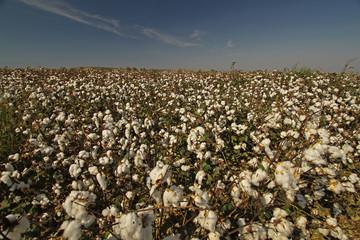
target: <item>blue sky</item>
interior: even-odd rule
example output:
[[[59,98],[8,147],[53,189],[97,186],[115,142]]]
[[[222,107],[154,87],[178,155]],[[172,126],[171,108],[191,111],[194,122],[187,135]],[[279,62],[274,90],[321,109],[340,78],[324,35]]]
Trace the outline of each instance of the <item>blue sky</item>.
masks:
[[[328,72],[340,72],[348,59],[359,58],[350,64],[356,71],[360,71],[360,0],[304,0],[300,1],[290,0],[255,0],[251,1],[235,0],[221,1],[181,0],[125,0],[0,0],[0,67],[69,67],[92,66],[152,68],[161,69],[230,70],[232,62],[236,62],[235,68],[243,70],[270,70],[290,68],[297,64]]]

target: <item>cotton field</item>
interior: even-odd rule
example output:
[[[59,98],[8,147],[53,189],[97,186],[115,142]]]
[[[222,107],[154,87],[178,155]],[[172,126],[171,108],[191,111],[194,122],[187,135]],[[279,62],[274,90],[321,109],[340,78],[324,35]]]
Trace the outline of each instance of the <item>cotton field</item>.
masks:
[[[1,215],[2,219],[0,235],[3,239],[122,239],[126,240],[159,239],[169,240],[182,239],[359,239],[360,215],[359,185],[360,167],[360,75],[343,74],[287,72],[275,71],[237,72],[168,71],[123,69],[1,69],[0,98]]]

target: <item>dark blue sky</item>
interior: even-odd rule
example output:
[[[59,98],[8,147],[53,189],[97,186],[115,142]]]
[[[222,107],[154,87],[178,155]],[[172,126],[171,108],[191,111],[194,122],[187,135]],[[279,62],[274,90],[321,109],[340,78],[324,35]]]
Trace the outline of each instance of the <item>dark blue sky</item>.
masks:
[[[298,1],[292,0],[212,1],[126,0],[85,0],[0,0],[0,67],[60,67],[93,66],[153,68],[163,69],[167,68],[176,69],[229,70],[232,63],[237,61],[236,68],[246,70],[290,68],[296,64],[330,72],[339,72],[350,58],[359,58],[350,64],[358,71],[360,70],[360,0],[334,0]]]

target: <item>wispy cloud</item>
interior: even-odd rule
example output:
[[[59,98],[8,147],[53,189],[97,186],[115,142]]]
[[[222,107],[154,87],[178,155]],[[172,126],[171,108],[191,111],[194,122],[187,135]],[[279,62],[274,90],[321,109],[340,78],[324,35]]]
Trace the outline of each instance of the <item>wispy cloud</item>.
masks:
[[[227,42],[227,46],[226,44],[227,48],[231,48],[234,47],[233,42],[232,44],[232,39],[231,39]]]
[[[109,18],[99,15],[86,12],[75,8],[69,4],[61,0],[19,0],[22,2],[30,6],[58,15],[62,16],[87,25],[110,32],[123,37],[135,38],[139,33],[149,38],[163,42],[169,44],[181,47],[186,47],[195,46],[196,44],[189,42],[183,41],[174,36],[170,36],[157,30],[143,26],[139,25],[128,25],[122,24],[116,19]]]
[[[196,29],[195,29],[193,33],[190,35],[190,39],[194,39],[201,40],[201,36],[206,35],[206,32]]]

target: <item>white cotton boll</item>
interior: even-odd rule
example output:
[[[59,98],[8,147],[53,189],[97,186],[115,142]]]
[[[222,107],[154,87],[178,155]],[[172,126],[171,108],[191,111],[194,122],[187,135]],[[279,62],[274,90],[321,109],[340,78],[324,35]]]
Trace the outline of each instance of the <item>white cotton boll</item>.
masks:
[[[246,192],[249,196],[256,198],[258,197],[258,192],[251,187],[251,183],[246,179],[243,180],[239,182],[241,183],[239,185],[242,191]]]
[[[330,233],[332,236],[341,240],[347,240],[348,238],[343,231],[338,225],[337,227],[334,227],[336,228],[330,230]]]
[[[80,239],[82,234],[81,227],[81,223],[77,221],[71,221],[66,228],[63,234],[63,237],[66,239],[72,240],[76,240]]]
[[[325,145],[328,144],[329,144],[329,139],[330,135],[329,131],[328,131],[325,129],[321,129],[323,128],[319,129],[318,128],[317,132],[319,135],[321,143]]]
[[[163,196],[163,202],[165,207],[173,206],[174,207],[178,207],[181,201],[183,201],[183,190],[174,185],[165,190]]]
[[[303,216],[302,216],[298,218],[296,222],[296,226],[299,227],[304,233],[306,230],[307,218]]]
[[[331,179],[330,182],[330,186],[328,186],[328,189],[336,193],[337,194],[338,194],[343,191],[345,191],[345,189],[340,182],[334,179]]]
[[[202,182],[205,177],[206,177],[206,173],[205,172],[201,170],[202,171],[200,171],[196,174],[195,181],[197,181],[199,185],[202,185]]]
[[[256,240],[260,239],[262,240],[267,238],[267,228],[262,225],[263,224],[257,223],[253,223],[255,224],[251,224],[245,227],[240,228],[238,236],[239,236],[239,239],[252,240]],[[243,227],[245,224],[245,220],[242,219],[241,221],[239,218],[238,222],[239,226],[241,223]]]
[[[11,173],[12,172],[7,171],[3,171],[2,174],[1,178],[0,180],[9,187],[10,187],[14,184],[13,183],[10,177]]]
[[[259,183],[264,180],[268,177],[266,172],[265,171],[261,169],[256,169],[258,170],[254,173],[252,175],[251,181],[253,185],[258,186],[259,186]]]
[[[107,186],[105,179],[105,174],[101,173],[97,173],[96,176],[96,178],[102,190],[106,190]]]
[[[115,175],[118,176],[119,176],[124,173],[128,173],[130,171],[131,165],[128,159],[123,159],[118,165],[117,170],[116,168]]]
[[[121,217],[116,219],[116,220],[119,224],[114,225],[113,228],[115,234],[120,235],[121,238],[125,240],[151,240],[152,238],[152,227],[143,228],[142,223],[139,217],[134,213],[127,213],[129,214],[125,214],[121,215]]]
[[[186,172],[190,170],[191,168],[191,166],[186,165],[182,165],[181,168],[182,171]]]
[[[274,239],[287,239],[291,236],[294,229],[294,224],[284,218],[282,218],[281,217],[280,222],[278,218],[272,218],[271,221],[270,225],[269,223],[268,234],[269,238]]]
[[[150,173],[151,183],[154,184],[158,185],[166,181],[169,186],[171,183],[171,177],[172,173],[170,169],[170,166],[166,164],[165,166],[161,161],[158,161],[156,166]]]
[[[71,176],[75,178],[79,176],[82,171],[82,170],[78,164],[72,164],[71,166],[70,164],[69,172]]]
[[[342,147],[343,151],[344,149],[345,154],[350,153],[351,153],[355,150],[354,149],[351,145],[347,144],[344,144]]]
[[[46,146],[42,148],[41,151],[42,153],[48,156],[52,154],[54,150],[53,148],[49,146]]]
[[[38,203],[44,206],[48,204],[50,201],[44,193],[40,193],[42,194],[38,194],[35,198],[35,202],[34,200],[33,203]]]
[[[100,157],[99,159],[99,163],[102,165],[106,165],[114,163],[113,162],[113,160],[110,156],[110,158],[105,156],[104,157]]]
[[[308,161],[317,165],[326,165],[327,163],[327,162],[321,155],[319,150],[315,149],[307,149],[303,151],[304,155],[304,160]]]
[[[92,166],[88,168],[89,173],[92,175],[97,175],[95,174],[99,173],[98,168],[96,166]]]
[[[5,166],[6,171],[13,172],[14,170],[14,168],[12,164],[10,163],[6,163]]]
[[[214,233],[217,220],[217,217],[216,213],[210,210],[201,210],[199,214],[194,220],[194,222],[199,224],[204,228]]]
[[[102,210],[102,214],[105,218],[106,217],[110,215],[110,210],[108,207]]]
[[[344,182],[346,183],[342,183],[342,184],[346,191],[356,193],[356,191],[354,185],[350,182]]]
[[[275,155],[276,157],[276,152],[271,150],[270,147],[269,148],[271,142],[270,139],[266,138],[267,139],[264,139],[261,143],[264,147],[265,152],[268,156],[270,159],[274,159]]]
[[[275,172],[275,177],[276,183],[289,193],[290,198],[289,199],[294,201],[293,196],[295,190],[296,192],[299,188],[297,184],[298,184],[300,177],[298,170],[294,168],[294,164],[289,161],[284,161],[277,165]]]
[[[337,224],[337,220],[334,218],[330,217],[326,219],[326,223],[331,226],[335,227],[339,224]]]
[[[208,235],[208,239],[211,240],[220,240],[221,235],[220,234],[219,232],[210,232]]]
[[[320,232],[319,233],[323,235],[323,236],[327,236],[330,232],[328,229],[322,228],[321,228],[316,229]]]
[[[251,159],[248,163],[249,165],[255,168],[258,166],[258,159],[254,157],[254,158]]]
[[[279,219],[284,218],[289,215],[288,214],[285,210],[279,208],[275,208],[273,212],[273,215],[275,219]]]
[[[357,174],[353,173],[349,175],[348,178],[349,181],[354,184],[360,181],[360,179]]]
[[[273,194],[269,192],[265,192],[267,193],[264,193],[262,198],[261,201],[261,202],[264,207],[271,203],[271,202],[273,199]]]

